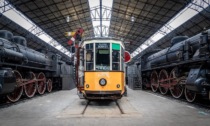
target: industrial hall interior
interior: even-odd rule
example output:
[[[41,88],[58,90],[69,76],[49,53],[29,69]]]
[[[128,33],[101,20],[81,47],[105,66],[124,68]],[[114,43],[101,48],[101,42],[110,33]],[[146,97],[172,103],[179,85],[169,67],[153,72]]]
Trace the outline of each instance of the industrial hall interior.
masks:
[[[210,126],[210,0],[0,0],[0,126],[120,126]]]

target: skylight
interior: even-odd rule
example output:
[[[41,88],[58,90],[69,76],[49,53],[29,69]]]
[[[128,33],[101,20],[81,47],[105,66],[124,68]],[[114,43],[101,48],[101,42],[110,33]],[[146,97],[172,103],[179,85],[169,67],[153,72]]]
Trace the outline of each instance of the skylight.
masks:
[[[102,0],[102,21],[102,26],[101,28],[100,25],[100,20],[96,20],[99,19],[100,19],[100,0],[89,0],[89,4],[91,11],[96,11],[92,13],[91,14],[92,22],[94,30],[94,33],[95,37],[101,37],[101,30],[102,32],[102,37],[108,37],[109,33],[110,20],[111,16],[111,9],[113,4],[113,0]],[[106,8],[110,8],[110,13],[109,11],[110,15],[105,15],[105,12],[109,10]],[[103,19],[105,19],[107,20],[103,20]],[[95,10],[92,10],[93,9]],[[102,28],[102,31],[101,29]]]
[[[131,54],[132,58],[134,57],[151,45],[159,40],[172,31],[184,23],[188,20],[190,19],[201,11],[208,6],[208,3],[205,2],[204,1],[202,6],[205,8],[199,8],[197,8],[197,11],[196,11],[190,8],[194,8],[197,1],[195,0],[193,0],[192,3],[191,3],[179,13],[174,17],[159,30],[154,34],[147,40],[141,45]],[[167,31],[163,34],[162,35],[162,31]],[[166,30],[167,29],[169,30]]]
[[[50,36],[35,24],[29,19],[25,16],[19,11],[18,11],[10,5],[8,3],[8,8],[13,8],[3,13],[4,17],[5,16],[19,25],[25,29],[29,31],[33,34],[38,37],[45,42],[54,47],[63,53],[70,57],[71,57],[71,53],[65,48]],[[7,2],[3,0],[3,1],[0,1],[0,5],[4,4],[3,3],[3,2]],[[32,28],[37,29],[32,31],[30,31]],[[42,34],[37,34],[37,30],[40,33]],[[0,12],[1,14],[2,12],[2,11]]]

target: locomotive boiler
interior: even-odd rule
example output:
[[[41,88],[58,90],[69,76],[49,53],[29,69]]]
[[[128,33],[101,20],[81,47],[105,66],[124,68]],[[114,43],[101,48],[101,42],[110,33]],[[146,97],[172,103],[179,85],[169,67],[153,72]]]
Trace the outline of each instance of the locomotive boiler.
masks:
[[[143,87],[151,87],[152,91],[155,92],[159,90],[162,94],[166,94],[169,90],[174,98],[180,98],[184,94],[188,102],[193,102],[198,94],[210,99],[210,66],[209,68],[210,62],[210,29],[202,32],[194,36],[189,38],[186,36],[180,36],[174,37],[171,41],[171,46],[167,48],[157,52],[153,52],[149,54],[146,54],[141,57],[141,69],[143,81]]]
[[[45,90],[51,93],[53,86],[53,81],[57,83],[59,81],[59,77],[61,70],[61,64],[66,64],[61,60],[61,56],[58,55],[51,52],[41,53],[37,51],[27,47],[27,42],[25,38],[20,36],[14,36],[11,32],[4,30],[0,30],[0,97],[6,96],[11,102],[15,102],[19,100],[23,93],[29,98],[33,97],[36,92],[40,94],[44,94]]]

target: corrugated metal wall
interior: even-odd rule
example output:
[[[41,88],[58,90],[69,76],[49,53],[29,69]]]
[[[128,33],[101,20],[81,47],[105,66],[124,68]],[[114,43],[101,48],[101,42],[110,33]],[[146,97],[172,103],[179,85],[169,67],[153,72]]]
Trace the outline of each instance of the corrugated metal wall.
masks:
[[[142,85],[141,78],[140,69],[139,71],[140,65],[138,68],[137,65],[134,64],[134,65],[127,66],[127,73],[128,83],[128,87],[134,90],[137,89],[141,89]]]

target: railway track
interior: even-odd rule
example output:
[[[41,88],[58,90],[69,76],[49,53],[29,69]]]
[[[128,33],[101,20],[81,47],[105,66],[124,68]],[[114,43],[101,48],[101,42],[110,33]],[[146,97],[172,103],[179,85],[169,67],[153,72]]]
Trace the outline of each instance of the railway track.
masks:
[[[60,90],[55,90],[51,92],[49,92],[51,93],[47,92],[42,95],[36,94],[33,96],[35,97],[29,98],[25,96],[22,96],[22,98],[16,102],[12,103],[13,102],[8,102],[8,99],[7,101],[6,97],[1,99],[0,102],[0,110],[3,109],[16,105],[29,101],[37,98],[43,97],[48,95],[59,91]]]
[[[110,102],[110,101],[94,101],[88,100],[84,108],[81,113],[82,115],[86,114],[86,112],[91,102],[98,102],[98,103],[102,102],[102,106],[105,106],[106,104],[106,102]],[[123,110],[120,106],[118,102],[116,101],[118,100],[115,100],[111,101],[111,102],[114,102],[117,107],[117,108],[120,113],[121,114],[125,114]],[[107,105],[107,107],[111,107],[108,105]],[[97,105],[96,104],[96,106],[97,106]],[[100,106],[100,105],[99,104],[99,106]],[[112,107],[113,107],[113,106],[112,105]],[[107,109],[108,109],[109,108],[107,108]]]
[[[87,108],[91,101],[89,100],[85,106],[81,114],[84,115]]]
[[[191,103],[187,102],[187,101],[184,97],[184,96],[181,98],[177,99],[173,98],[170,94],[163,95],[159,92],[157,92],[155,93],[149,90],[143,90],[154,95],[156,95],[160,97],[161,97],[171,100],[176,101],[176,102],[184,104],[192,108],[196,108],[201,110],[202,111],[210,113],[210,101],[204,99],[200,100],[202,99],[199,100],[198,98],[195,102]]]
[[[125,114],[123,110],[117,101],[115,101],[116,104],[121,114]]]

